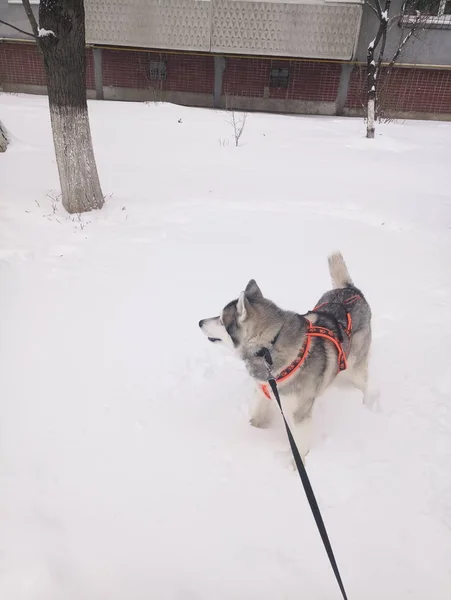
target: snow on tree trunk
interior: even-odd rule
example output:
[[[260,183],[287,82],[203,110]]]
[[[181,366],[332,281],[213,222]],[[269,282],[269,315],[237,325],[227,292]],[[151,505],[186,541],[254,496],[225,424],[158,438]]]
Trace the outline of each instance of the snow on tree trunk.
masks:
[[[0,152],[5,152],[7,148],[9,142],[7,132],[5,127],[3,126],[1,120],[0,123]]]
[[[377,92],[379,77],[386,45],[389,19],[389,13],[392,0],[385,0],[384,9],[382,10],[381,0],[374,0],[369,3],[378,18],[378,29],[375,38],[369,43],[367,51],[367,130],[366,137],[372,140],[375,136],[375,123],[378,112],[378,97]],[[375,55],[377,48],[379,53],[377,65],[376,66]]]
[[[374,42],[371,42],[368,47],[367,56],[367,128],[366,137],[372,140],[375,136],[375,114],[376,92],[376,64],[374,58]]]
[[[43,55],[46,73],[51,121],[55,151],[60,180],[63,206],[70,213],[79,213],[101,208],[104,203],[93,150],[87,105],[85,78],[86,74],[85,55],[85,17],[83,0],[41,0],[39,8],[39,26],[38,43]]]

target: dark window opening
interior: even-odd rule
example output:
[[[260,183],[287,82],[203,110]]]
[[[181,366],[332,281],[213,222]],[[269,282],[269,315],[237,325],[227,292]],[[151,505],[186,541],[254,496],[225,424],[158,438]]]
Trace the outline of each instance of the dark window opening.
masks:
[[[270,72],[270,82],[269,84],[271,88],[288,88],[289,80],[289,68],[272,68]]]
[[[149,64],[149,71],[151,80],[161,81],[165,81],[167,77],[167,70],[165,61],[151,61]]]

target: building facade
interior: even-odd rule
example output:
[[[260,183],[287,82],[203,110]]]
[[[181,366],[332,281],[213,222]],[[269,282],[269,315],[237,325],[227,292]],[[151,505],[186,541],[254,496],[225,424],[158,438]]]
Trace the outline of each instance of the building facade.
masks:
[[[378,27],[377,19],[369,6],[358,0],[270,0],[265,2],[237,0],[85,0],[87,48],[87,85],[89,97],[101,99],[134,100],[158,100],[190,105],[234,109],[329,115],[362,115],[365,100],[366,50]],[[383,89],[384,116],[451,119],[451,0],[435,0],[421,31],[409,41]],[[0,23],[0,89],[11,92],[45,93],[45,73],[33,39]],[[20,0],[0,0],[0,19],[26,31],[30,28]],[[395,18],[388,37],[386,56],[391,57],[410,24]],[[392,15],[400,12],[402,0],[392,0]]]

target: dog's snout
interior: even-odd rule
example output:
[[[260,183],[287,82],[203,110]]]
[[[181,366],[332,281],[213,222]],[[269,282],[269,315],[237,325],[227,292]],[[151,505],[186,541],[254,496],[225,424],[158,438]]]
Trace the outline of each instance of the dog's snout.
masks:
[[[205,320],[203,319],[201,320],[200,320],[198,324],[200,328],[202,328],[204,324]]]

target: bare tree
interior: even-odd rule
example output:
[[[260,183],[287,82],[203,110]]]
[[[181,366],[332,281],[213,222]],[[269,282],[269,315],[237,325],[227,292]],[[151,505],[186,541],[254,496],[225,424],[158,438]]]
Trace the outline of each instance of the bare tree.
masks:
[[[84,0],[41,0],[39,6],[39,27],[28,0],[22,0],[27,15],[35,38],[43,58],[47,79],[48,96],[54,144],[62,194],[62,204],[69,213],[79,213],[102,208],[104,201],[94,155],[88,114],[86,94],[85,25]]]
[[[247,120],[247,113],[238,113],[238,115],[235,111],[231,111],[231,116],[229,122],[233,129],[234,134],[235,146],[238,147],[240,139],[244,130],[245,125]]]
[[[0,122],[0,152],[5,152],[7,148],[9,141],[9,140],[6,128],[3,125],[1,121]]]
[[[415,3],[425,5],[425,0],[412,0],[403,4],[400,14],[390,17],[390,12],[392,0],[365,0],[378,19],[378,27],[375,38],[369,43],[367,51],[367,84],[366,88],[367,104],[367,126],[366,137],[372,139],[375,135],[375,122],[379,114],[378,99],[378,94],[381,78],[381,69],[383,61],[386,62],[385,54],[387,35],[392,25],[408,15],[414,15],[408,20],[408,33],[402,35],[392,56],[388,61],[388,65],[384,66],[386,79],[390,74],[394,65],[399,58],[407,43],[423,24],[425,20],[422,12],[415,9]]]
[[[237,147],[239,146],[239,142],[244,130],[246,123],[248,114],[245,112],[237,113],[232,109],[233,104],[233,100],[231,96],[226,91],[224,95],[225,97],[225,110],[230,113],[230,117],[227,121],[232,128],[233,129],[235,145]],[[220,143],[222,145],[226,145]]]

